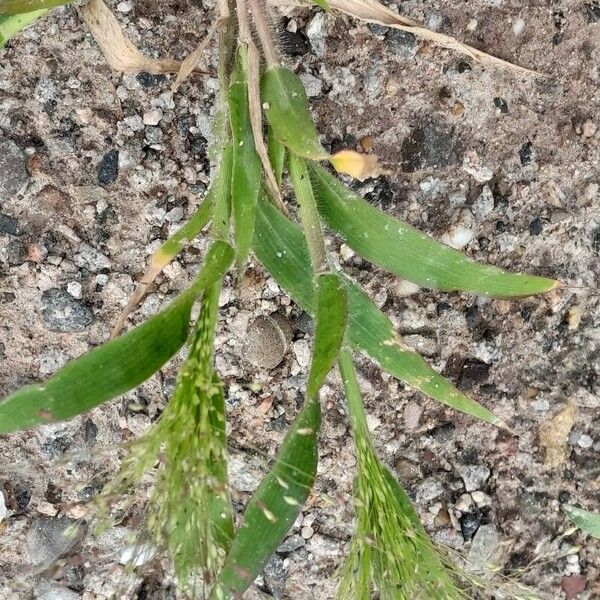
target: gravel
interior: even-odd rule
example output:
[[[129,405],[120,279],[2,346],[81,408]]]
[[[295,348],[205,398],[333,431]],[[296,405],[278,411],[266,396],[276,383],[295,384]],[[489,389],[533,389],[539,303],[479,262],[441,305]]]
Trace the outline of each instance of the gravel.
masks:
[[[26,169],[26,157],[16,143],[9,139],[0,136],[0,204],[9,199],[25,186],[29,179],[29,176]]]
[[[65,517],[54,518],[40,517],[33,522],[27,534],[27,549],[31,564],[38,566],[49,566],[68,553],[81,541],[85,532],[85,525],[80,524],[75,520]]]
[[[71,332],[81,332],[88,328],[93,322],[93,313],[82,302],[76,299],[66,291],[58,288],[52,288],[43,292],[41,299],[43,320],[46,328],[51,331],[66,333]]]

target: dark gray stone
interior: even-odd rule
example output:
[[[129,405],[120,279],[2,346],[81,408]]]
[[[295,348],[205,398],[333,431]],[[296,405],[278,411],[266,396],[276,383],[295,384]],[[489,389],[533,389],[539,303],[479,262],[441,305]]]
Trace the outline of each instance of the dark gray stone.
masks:
[[[269,559],[264,568],[263,574],[266,588],[269,593],[277,600],[283,599],[285,593],[286,573],[283,564],[283,559],[276,554]]]
[[[119,161],[119,151],[112,149],[105,155],[100,163],[98,170],[98,182],[105,185],[115,182],[118,176],[119,169],[118,165]]]
[[[17,219],[9,215],[4,214],[0,212],[0,235],[5,234],[13,236],[17,236],[21,233],[19,225]]]
[[[14,266],[18,266],[22,264],[27,261],[27,255],[28,257],[27,249],[23,242],[20,239],[16,238],[10,240],[7,246],[7,258],[9,265]]]
[[[277,549],[277,552],[281,554],[287,554],[295,551],[305,546],[306,541],[301,535],[297,534],[293,534],[284,540]]]
[[[401,149],[402,161],[402,167],[405,172],[414,172],[425,169],[446,167],[454,161],[454,138],[452,129],[430,119],[426,119],[416,126],[409,136],[403,140]]]
[[[80,301],[74,298],[67,291],[56,288],[52,288],[42,293],[42,311],[44,324],[48,330],[59,332],[79,332],[84,330],[91,325],[93,318],[92,312]]]
[[[395,29],[391,29],[386,36],[386,40],[391,50],[397,55],[406,59],[411,59],[417,54],[417,39],[415,35],[411,33]]]
[[[27,183],[29,176],[26,170],[26,158],[18,146],[11,140],[4,138],[0,138],[0,203],[12,197]]]
[[[63,556],[69,553],[82,538],[85,533],[85,525],[67,517],[54,518],[42,517],[35,520],[27,534],[27,547],[31,563],[35,565],[51,565]]]

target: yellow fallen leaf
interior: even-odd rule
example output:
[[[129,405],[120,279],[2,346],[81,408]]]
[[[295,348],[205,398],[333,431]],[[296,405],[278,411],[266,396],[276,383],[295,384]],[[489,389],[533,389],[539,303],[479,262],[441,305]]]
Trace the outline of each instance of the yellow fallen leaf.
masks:
[[[366,179],[380,176],[389,173],[379,166],[377,156],[372,154],[361,154],[355,151],[349,150],[343,150],[331,156],[329,159],[336,171],[347,174],[361,181]]]
[[[546,467],[551,468],[557,467],[564,463],[567,459],[569,454],[568,443],[568,437],[573,425],[576,412],[576,406],[572,403],[568,403],[565,408],[551,419],[541,424],[539,428],[538,433],[540,444],[545,450],[545,454],[544,463]]]

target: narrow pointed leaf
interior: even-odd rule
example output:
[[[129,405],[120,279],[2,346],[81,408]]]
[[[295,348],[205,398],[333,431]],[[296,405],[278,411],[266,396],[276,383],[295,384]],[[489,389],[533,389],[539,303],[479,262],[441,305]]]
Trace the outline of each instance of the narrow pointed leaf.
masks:
[[[347,339],[352,346],[364,352],[379,364],[385,371],[402,380],[434,399],[467,414],[496,425],[502,425],[502,421],[490,411],[461,392],[449,381],[431,368],[420,355],[406,346],[396,334],[390,321],[361,289],[348,280],[344,279],[348,296],[349,316]],[[253,247],[257,257],[282,288],[286,290],[298,305],[314,314],[315,306],[313,275],[305,239],[300,229],[265,200],[260,199]]]
[[[18,14],[11,16],[4,16],[0,13],[0,48],[2,48],[10,38],[45,14],[47,11],[44,9],[22,14]]]
[[[269,129],[268,142],[268,153],[271,164],[278,186],[280,186],[282,180],[285,161],[286,148],[273,134],[271,129]]]
[[[235,535],[227,560],[211,598],[218,600],[237,598],[249,587],[274,551],[281,542],[293,524],[312,487],[316,473],[318,453],[317,448],[317,435],[320,428],[320,405],[316,396],[307,400],[294,422],[284,440],[274,465],[259,486],[245,510],[242,525]]]
[[[247,506],[243,519],[243,524],[236,534],[224,568],[212,596],[216,599],[237,598],[248,588],[288,532],[307,498],[315,478],[318,458],[317,442],[321,419],[318,392],[335,361],[343,341],[347,314],[345,289],[339,277],[332,274],[323,274],[317,278],[317,321],[312,361],[308,379],[305,405],[296,418],[283,443],[273,467],[263,480]]]
[[[496,267],[476,262],[458,251],[434,240],[411,226],[386,214],[346,188],[338,179],[316,164],[310,164],[309,169],[319,210],[329,227],[340,234],[351,248],[368,261],[401,277],[425,287],[447,291],[460,290],[493,297],[521,297],[548,291],[557,285],[556,281],[543,277],[509,273]]]
[[[329,372],[332,368],[336,360],[344,338],[348,314],[346,290],[340,276],[332,274],[322,274],[317,279],[317,311],[315,342],[312,361],[307,384],[307,397],[311,398],[317,394]]]
[[[186,341],[191,310],[195,300],[203,290],[221,278],[233,260],[233,249],[227,243],[218,241],[211,246],[199,275],[191,287],[159,314],[133,330],[92,350],[71,362],[44,383],[31,385],[17,391],[0,402],[0,434],[31,427],[39,424],[68,419],[138,386],[160,368]]]
[[[315,160],[327,159],[328,155],[321,145],[318,136],[309,108],[308,100],[304,86],[298,76],[289,69],[279,66],[267,70],[263,75],[261,82],[261,94],[266,117],[273,134],[277,139],[294,153],[304,158]]]
[[[52,8],[63,5],[68,4],[74,0],[0,0],[0,15],[17,15]]]
[[[591,512],[572,505],[564,505],[563,508],[569,518],[582,530],[594,537],[600,539],[600,514]]]
[[[257,201],[261,185],[262,168],[260,159],[255,149],[249,112],[247,78],[247,55],[245,46],[241,45],[238,49],[235,66],[229,90],[229,104],[233,143],[233,166],[231,188],[238,271],[243,271],[250,248],[253,235]]]

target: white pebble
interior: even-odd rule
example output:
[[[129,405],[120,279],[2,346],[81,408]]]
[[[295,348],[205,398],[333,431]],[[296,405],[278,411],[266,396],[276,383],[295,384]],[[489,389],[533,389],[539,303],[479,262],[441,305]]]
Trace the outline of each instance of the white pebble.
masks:
[[[123,565],[131,565],[134,567],[138,567],[142,566],[152,559],[156,552],[155,548],[146,544],[142,544],[140,545],[132,545],[125,548],[122,552],[119,559],[119,563]]]
[[[143,124],[150,126],[156,126],[162,120],[163,116],[163,112],[160,108],[156,108],[151,110],[144,113],[143,118]]]
[[[6,518],[7,514],[7,507],[6,507],[4,495],[2,491],[0,491],[0,522],[1,522]]]
[[[82,295],[82,288],[81,283],[80,283],[76,281],[72,281],[67,284],[67,292],[72,296],[77,299],[81,299]]]
[[[593,439],[587,434],[582,434],[579,438],[577,442],[578,446],[585,449],[590,448],[593,444]]]
[[[513,32],[516,36],[521,35],[525,28],[525,21],[521,18],[517,18],[513,23]]]

